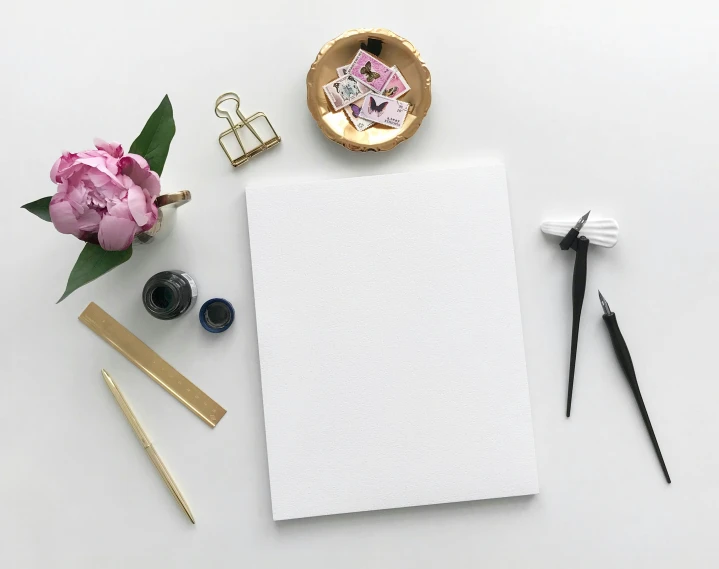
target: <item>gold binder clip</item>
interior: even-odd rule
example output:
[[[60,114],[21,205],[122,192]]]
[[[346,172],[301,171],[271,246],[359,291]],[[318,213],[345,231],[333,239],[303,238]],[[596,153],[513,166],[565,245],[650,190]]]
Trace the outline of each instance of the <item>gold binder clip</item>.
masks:
[[[221,95],[216,102],[215,113],[220,118],[225,118],[231,127],[219,135],[219,142],[223,150],[233,166],[236,167],[244,163],[254,156],[277,145],[281,140],[264,113],[260,112],[255,113],[248,118],[244,117],[239,108],[240,100],[237,94],[229,92]],[[228,111],[219,107],[227,101],[234,101],[236,118]],[[228,138],[234,149],[235,158],[224,141]]]

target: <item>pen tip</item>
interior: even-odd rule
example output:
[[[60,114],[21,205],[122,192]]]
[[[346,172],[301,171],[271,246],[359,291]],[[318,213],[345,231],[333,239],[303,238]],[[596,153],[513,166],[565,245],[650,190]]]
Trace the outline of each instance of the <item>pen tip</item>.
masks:
[[[606,315],[611,315],[612,313],[607,301],[606,300],[603,296],[601,292],[601,291],[598,290],[599,299],[604,313]]]
[[[574,228],[577,232],[581,231],[582,228],[586,222],[588,218],[591,211],[592,210],[590,210],[579,219],[574,227]]]
[[[112,388],[114,387],[114,383],[108,372],[104,369],[102,369],[101,372],[104,380],[108,386],[108,387]]]

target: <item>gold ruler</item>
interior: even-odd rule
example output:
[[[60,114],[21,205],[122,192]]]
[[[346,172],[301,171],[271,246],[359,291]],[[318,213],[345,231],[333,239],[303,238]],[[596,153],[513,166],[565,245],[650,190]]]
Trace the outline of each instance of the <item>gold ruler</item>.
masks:
[[[81,321],[155,381],[207,424],[214,428],[227,411],[218,404],[193,383],[160,357],[149,347],[96,304],[91,302],[79,317]]]

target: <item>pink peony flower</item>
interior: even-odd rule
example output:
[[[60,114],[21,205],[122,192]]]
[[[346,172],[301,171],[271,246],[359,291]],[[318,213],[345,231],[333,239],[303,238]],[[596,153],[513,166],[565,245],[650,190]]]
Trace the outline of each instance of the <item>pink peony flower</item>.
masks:
[[[124,155],[122,146],[118,143],[109,143],[95,139],[96,149],[77,153],[64,153],[51,168],[51,178],[58,186],[57,192],[50,201],[49,211],[52,222],[59,232],[74,235],[82,240],[100,244],[103,249],[112,251],[128,249],[136,233],[147,230],[156,223],[158,212],[155,200],[160,193],[160,180],[144,158],[135,154]]]

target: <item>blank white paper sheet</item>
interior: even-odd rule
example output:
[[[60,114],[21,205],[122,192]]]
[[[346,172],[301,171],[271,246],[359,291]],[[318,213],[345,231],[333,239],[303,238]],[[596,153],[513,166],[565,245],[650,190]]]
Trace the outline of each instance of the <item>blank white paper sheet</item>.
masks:
[[[501,164],[474,168],[334,180],[246,190],[272,506],[274,520],[531,494],[539,492],[505,171]]]

